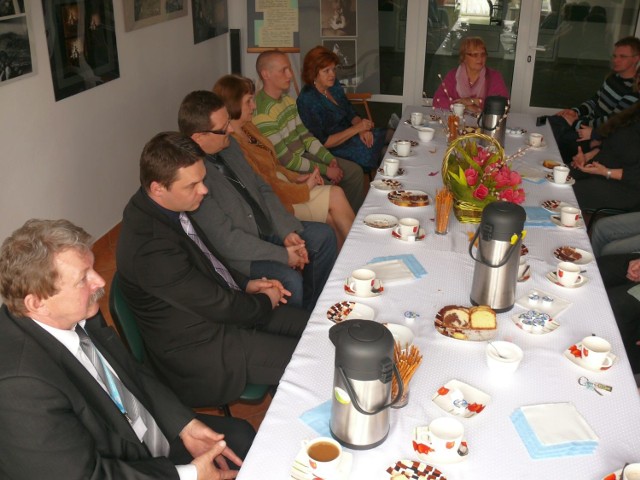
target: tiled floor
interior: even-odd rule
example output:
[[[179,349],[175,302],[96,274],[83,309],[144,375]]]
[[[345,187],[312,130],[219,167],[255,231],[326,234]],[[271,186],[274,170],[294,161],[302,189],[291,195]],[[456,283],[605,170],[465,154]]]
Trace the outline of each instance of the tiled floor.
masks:
[[[106,294],[100,302],[102,312],[108,323],[112,324],[112,320],[109,312],[108,302],[110,285],[116,270],[115,255],[115,250],[120,230],[120,224],[119,224],[105,235],[96,241],[93,247],[93,251],[95,256],[95,270],[106,280]],[[246,420],[253,425],[257,431],[271,402],[271,396],[267,395],[261,403],[257,404],[250,404],[242,402],[236,402],[229,405],[233,416],[237,418],[241,418]],[[219,409],[203,409],[198,412],[218,415],[222,415]]]

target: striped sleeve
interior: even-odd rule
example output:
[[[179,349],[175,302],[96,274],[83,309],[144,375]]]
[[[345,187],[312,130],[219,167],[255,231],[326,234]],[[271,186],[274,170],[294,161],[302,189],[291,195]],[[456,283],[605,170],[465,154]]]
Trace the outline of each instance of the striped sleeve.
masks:
[[[611,115],[618,113],[630,107],[637,102],[639,98],[637,92],[633,92],[632,87],[633,79],[624,79],[617,75],[609,75],[594,97],[581,104],[577,109],[581,118],[579,120],[576,127],[577,128],[581,125],[588,125],[593,127],[597,127],[603,124],[609,119]]]

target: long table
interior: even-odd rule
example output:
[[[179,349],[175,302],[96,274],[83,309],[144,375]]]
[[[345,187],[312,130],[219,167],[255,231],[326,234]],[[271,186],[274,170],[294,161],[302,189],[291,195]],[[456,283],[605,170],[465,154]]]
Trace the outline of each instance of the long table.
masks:
[[[585,266],[588,283],[572,290],[554,285],[544,276],[558,264],[552,253],[557,246],[572,245],[591,252],[586,229],[530,228],[524,241],[528,248],[532,279],[517,285],[516,299],[535,288],[573,303],[559,318],[560,328],[546,335],[534,335],[518,329],[510,317],[521,308],[498,315],[497,339],[511,340],[524,350],[524,358],[518,371],[506,376],[491,372],[485,362],[485,342],[460,341],[440,335],[434,328],[434,316],[445,304],[468,305],[474,264],[467,251],[470,234],[477,226],[459,223],[452,215],[447,236],[434,235],[434,206],[410,208],[395,206],[388,201],[386,192],[373,189],[369,192],[266,415],[238,478],[245,480],[263,478],[286,479],[302,441],[319,435],[298,417],[331,398],[334,370],[334,348],[327,335],[332,325],[325,312],[336,302],[353,299],[342,290],[349,273],[375,257],[412,253],[429,273],[419,280],[387,285],[381,297],[355,299],[375,309],[375,321],[399,323],[410,327],[415,335],[414,344],[420,349],[424,359],[412,381],[408,406],[392,411],[389,436],[383,444],[371,450],[354,451],[350,479],[389,479],[386,468],[401,459],[417,459],[412,447],[413,430],[447,414],[430,400],[438,388],[454,378],[488,393],[492,397],[485,410],[471,419],[461,419],[470,453],[461,464],[436,465],[448,479],[599,479],[630,462],[640,462],[640,398],[595,261]],[[509,417],[520,406],[556,402],[572,402],[600,439],[595,454],[557,459],[531,460]],[[413,147],[414,155],[400,161],[407,174],[399,178],[405,189],[421,189],[433,196],[442,183],[440,168],[447,144],[442,127],[437,127],[433,141]],[[619,360],[610,370],[596,373],[582,369],[562,356],[567,347],[594,333],[609,340]],[[507,125],[543,133],[547,147],[527,150],[512,167],[532,176],[544,176],[543,159],[561,159],[549,126],[536,127],[534,116],[510,113]],[[392,238],[389,230],[377,230],[363,225],[363,218],[370,213],[387,213],[399,217],[417,217],[428,233],[425,241],[410,243]],[[542,200],[555,199],[576,204],[572,188],[546,183],[522,182],[527,196],[525,205],[538,206]],[[614,387],[610,394],[600,396],[577,383],[580,376]],[[505,152],[510,155],[523,146],[526,137],[506,136]],[[418,140],[417,131],[401,121],[395,138]],[[406,107],[402,120],[408,119],[412,111],[434,112],[428,107]],[[416,311],[420,316],[412,320],[403,316],[405,311]]]

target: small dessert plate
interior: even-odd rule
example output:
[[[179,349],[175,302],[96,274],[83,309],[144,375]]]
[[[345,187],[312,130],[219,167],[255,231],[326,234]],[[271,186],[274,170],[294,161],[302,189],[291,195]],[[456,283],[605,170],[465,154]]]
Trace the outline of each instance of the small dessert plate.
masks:
[[[327,318],[331,321],[338,323],[347,320],[356,319],[373,320],[375,317],[375,311],[367,305],[360,303],[349,301],[343,301],[335,304],[330,307],[327,312]]]
[[[398,206],[409,207],[416,207],[427,206],[430,204],[430,200],[429,196],[426,192],[418,190],[395,190],[388,193],[387,198],[394,204]]]
[[[308,463],[308,459],[305,448],[303,446],[299,451],[295,458],[290,471],[290,478],[293,480],[315,480],[316,478],[312,473]],[[338,474],[335,478],[338,480],[348,480],[352,469],[353,455],[349,452],[343,450],[342,455],[338,469]]]
[[[585,265],[593,261],[594,258],[592,254],[589,252],[576,247],[568,246],[562,246],[555,249],[553,253],[554,257],[559,260],[573,263],[579,265]]]
[[[546,180],[550,183],[557,186],[570,186],[575,184],[575,179],[569,175],[566,180],[565,183],[561,184],[562,183],[556,183],[554,179],[553,174],[550,173],[545,176]]]
[[[506,133],[512,136],[517,137],[522,137],[527,131],[526,129],[519,127],[507,127],[506,129]]]
[[[398,154],[394,148],[391,148],[388,153],[396,158],[401,159],[409,158],[415,156],[415,152],[412,150],[411,149],[409,155],[402,156]]]
[[[567,226],[566,226],[561,223],[560,216],[556,215],[552,215],[550,218],[553,223],[557,226],[566,229],[575,229],[584,227],[584,221],[582,217],[577,221],[575,225],[571,227]]]
[[[547,144],[545,140],[543,139],[540,145],[536,146],[532,145],[529,141],[530,140],[526,139],[525,142],[526,145],[534,149],[541,149],[546,148]]]
[[[555,271],[551,271],[546,274],[546,278],[553,283],[563,288],[569,288],[569,289],[582,287],[584,285],[588,282],[588,278],[582,275],[579,275],[577,281],[573,285],[569,286],[562,285],[558,280],[557,275]]]
[[[384,214],[369,214],[363,220],[366,225],[372,228],[381,229],[387,229],[395,227],[398,223],[398,218],[392,215]]]
[[[385,471],[393,478],[397,475],[401,475],[401,478],[412,479],[446,480],[446,477],[436,468],[423,462],[402,459],[391,465]]]
[[[582,348],[581,342],[571,345],[568,349],[563,352],[564,356],[575,364],[581,367],[594,372],[605,371],[611,368],[615,363],[617,359],[617,356],[611,352],[607,356],[611,362],[610,364],[602,367],[594,367],[588,364],[583,360],[581,352]]]
[[[551,213],[555,214],[559,214],[561,208],[567,206],[572,206],[565,202],[558,200],[544,200],[540,205],[545,209]]]
[[[549,314],[551,318],[555,319],[565,310],[571,305],[571,303],[563,299],[540,290],[534,289],[516,300],[516,305],[527,310],[535,310]]]
[[[424,228],[420,228],[417,235],[406,236],[402,236],[399,232],[399,227],[397,227],[392,230],[391,234],[393,238],[406,242],[411,242],[424,240],[426,238],[426,234]]]
[[[527,310],[529,311],[513,315],[512,318],[517,327],[528,333],[538,335],[550,333],[555,330],[560,326],[549,314],[535,310]]]
[[[371,182],[370,186],[378,190],[385,191],[389,191],[393,190],[402,189],[403,187],[402,183],[396,180],[390,179],[382,179]]]
[[[413,448],[419,458],[425,462],[437,464],[452,464],[461,462],[468,456],[469,450],[468,445],[465,439],[463,439],[457,451],[448,451],[444,453],[440,453],[433,450],[429,444],[419,443],[414,439],[413,444]]]
[[[561,162],[547,159],[542,162],[542,165],[545,170],[549,172],[552,172],[554,167],[562,165]]]
[[[404,176],[406,172],[404,168],[399,168],[396,175],[394,176],[385,175],[384,173],[384,169],[385,168],[381,167],[376,171],[381,175],[390,178],[395,178],[399,177]]]
[[[384,289],[382,283],[379,279],[375,279],[370,291],[362,295],[358,294],[349,287],[350,282],[348,277],[344,284],[344,290],[347,294],[358,297],[364,298],[368,298],[375,297],[381,295]]]
[[[409,346],[413,344],[414,334],[411,329],[403,325],[394,323],[382,323],[392,334],[396,343],[399,343],[401,348],[404,349],[408,348]]]
[[[433,396],[432,401],[444,411],[453,415],[465,418],[470,418],[482,412],[490,401],[492,397],[478,389],[463,382],[454,379],[439,388]]]

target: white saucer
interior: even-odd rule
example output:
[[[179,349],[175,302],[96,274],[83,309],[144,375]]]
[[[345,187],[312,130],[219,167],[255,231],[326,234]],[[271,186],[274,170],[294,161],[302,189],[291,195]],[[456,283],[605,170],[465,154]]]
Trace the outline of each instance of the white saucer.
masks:
[[[554,179],[553,174],[546,174],[545,179],[550,183],[557,186],[570,186],[575,184],[575,180],[574,178],[569,176],[566,181],[565,183],[561,184],[560,183],[556,183]]]
[[[415,153],[413,149],[411,149],[409,155],[403,156],[399,155],[394,148],[391,148],[388,153],[396,158],[401,159],[409,158],[415,156]]]
[[[349,278],[346,278],[344,285],[344,291],[349,295],[362,298],[368,298],[375,297],[381,295],[384,289],[381,281],[376,278],[372,287],[371,291],[363,295],[357,294],[349,288]]]
[[[470,418],[477,415],[483,411],[492,398],[489,395],[474,387],[463,382],[453,379],[448,382],[444,385],[438,388],[432,398],[433,402],[444,411],[453,415],[465,418]]]
[[[506,133],[511,136],[516,137],[522,137],[526,132],[527,131],[523,128],[519,127],[507,127],[506,129]]]
[[[541,149],[546,147],[547,145],[546,140],[545,142],[544,138],[539,146],[535,146],[531,145],[528,139],[526,139],[525,142],[526,145],[534,149]]]
[[[384,214],[368,214],[363,220],[365,224],[369,227],[379,229],[387,229],[395,227],[398,223],[398,218],[392,215]]]
[[[516,300],[515,304],[527,310],[537,310],[549,314],[553,319],[557,319],[560,314],[565,310],[570,307],[572,303],[566,300],[538,289],[532,289],[524,295]],[[531,295],[538,295],[538,301],[531,301],[529,297]],[[546,297],[551,300],[547,302],[542,301]]]
[[[330,307],[327,312],[327,318],[331,321],[338,323],[346,320],[357,319],[373,320],[375,317],[375,311],[367,305],[360,303],[349,301],[343,301],[335,304]]]
[[[396,175],[393,176],[389,175],[385,175],[383,167],[379,167],[377,171],[378,173],[379,174],[385,177],[390,178],[395,178],[403,176],[406,173],[404,168],[399,168]]]
[[[561,261],[567,261],[574,264],[579,265],[586,265],[592,262],[594,259],[593,255],[589,252],[576,247],[566,246],[562,246],[554,249],[553,254],[555,258]],[[563,259],[557,252],[562,248],[571,248],[577,253],[581,255],[580,259],[575,261]]]
[[[553,223],[559,227],[566,229],[572,229],[581,228],[584,226],[584,222],[582,217],[576,222],[575,226],[572,227],[566,226],[561,223],[560,216],[558,215],[552,215],[550,218]]]
[[[595,372],[605,371],[611,368],[615,363],[617,359],[617,356],[611,352],[606,356],[611,359],[611,365],[604,367],[593,367],[585,363],[582,358],[580,352],[582,346],[581,342],[577,342],[577,343],[571,346],[563,352],[564,356],[568,359],[573,363],[585,369]],[[579,355],[577,356],[572,353],[574,351]]]
[[[376,180],[370,183],[370,186],[378,190],[384,191],[388,191],[402,189],[403,187],[402,183],[396,180],[390,179],[379,179],[381,180]]]
[[[399,231],[399,226],[393,229],[391,233],[393,238],[406,242],[420,241],[426,239],[426,234],[424,229],[420,228],[417,236],[410,236],[404,237],[400,235]]]
[[[554,319],[549,316],[549,319],[543,324],[545,325],[524,323],[525,318],[523,318],[529,311],[533,311],[543,314],[547,312],[541,312],[535,309],[531,309],[526,312],[522,312],[518,314],[513,315],[512,318],[513,321],[517,327],[526,332],[531,334],[538,335],[547,334],[552,332],[560,326]]]
[[[445,454],[438,454],[434,451],[430,449],[427,453],[421,453],[415,448],[425,447],[429,448],[429,446],[424,444],[417,444],[414,439],[413,445],[416,455],[423,461],[427,463],[444,464],[453,464],[461,462],[467,458],[469,450],[466,440],[463,438],[460,448],[457,451]]]
[[[307,463],[307,458],[305,450],[303,446],[296,456],[290,470],[290,478],[293,480],[314,480],[316,477],[311,473],[310,468]],[[329,480],[348,480],[352,469],[353,455],[343,449],[342,458],[338,470],[338,475],[333,479],[326,479]]]
[[[576,283],[570,286],[563,285],[558,281],[556,271],[551,271],[546,274],[546,278],[553,283],[563,288],[577,288],[581,287],[588,282],[588,278],[580,274]]]

